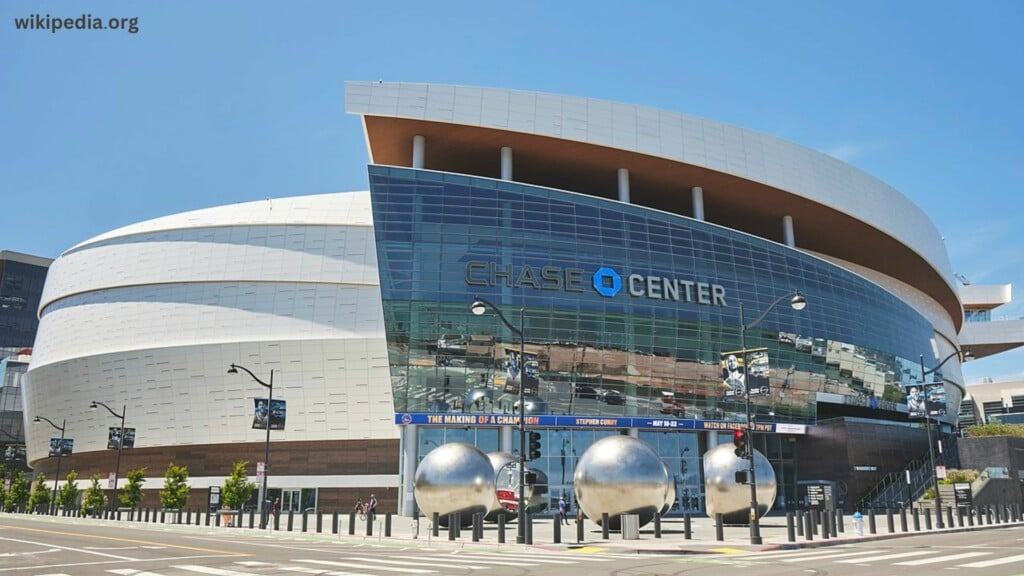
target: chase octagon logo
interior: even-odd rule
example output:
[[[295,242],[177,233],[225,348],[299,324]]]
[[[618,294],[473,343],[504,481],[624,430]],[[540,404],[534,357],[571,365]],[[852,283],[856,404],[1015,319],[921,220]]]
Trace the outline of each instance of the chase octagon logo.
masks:
[[[593,275],[593,288],[600,294],[605,297],[614,297],[619,293],[622,287],[622,278],[615,270],[609,267],[600,267]]]

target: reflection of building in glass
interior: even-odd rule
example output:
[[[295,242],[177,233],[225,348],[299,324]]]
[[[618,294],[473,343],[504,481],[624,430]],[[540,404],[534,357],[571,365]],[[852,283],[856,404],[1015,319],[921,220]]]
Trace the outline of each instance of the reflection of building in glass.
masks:
[[[291,421],[272,438],[288,445],[288,458],[276,461],[271,477],[303,478],[321,505],[351,503],[374,488],[391,488],[391,507],[408,514],[414,465],[435,443],[470,442],[486,452],[515,450],[518,380],[522,374],[531,429],[542,435],[535,466],[549,478],[548,495],[573,494],[566,470],[600,437],[628,432],[648,442],[678,475],[675,513],[703,506],[700,455],[719,441],[718,431],[745,419],[743,396],[723,394],[721,353],[739,350],[739,303],[750,321],[780,295],[800,289],[809,304],[800,314],[779,306],[746,334],[747,349],[764,349],[768,362],[757,366],[766,392],[751,396],[755,421],[771,431],[754,440],[776,468],[783,506],[796,501],[797,472],[848,483],[853,495],[868,478],[835,478],[849,468],[819,435],[823,422],[852,417],[906,425],[905,387],[920,382],[919,354],[930,367],[958,346],[963,311],[941,236],[922,211],[886,184],[835,159],[768,136],[703,119],[627,105],[543,94],[446,86],[351,83],[346,88],[347,111],[362,117],[371,159],[368,192],[287,198],[205,209],[134,224],[85,241],[55,260],[47,284],[32,371],[31,406],[41,412],[77,414],[95,389],[128,402],[128,414],[147,413],[134,455],[167,460],[189,446],[191,477],[222,477],[227,458],[261,461],[263,436],[252,428],[254,390],[224,381],[224,367],[237,360],[275,374],[274,396],[290,401]],[[468,308],[476,295],[492,301],[514,322],[524,309],[525,358],[519,358],[519,338],[492,313],[473,317]],[[963,388],[958,363],[951,360],[941,371],[950,413],[938,420],[951,426]],[[86,419],[76,452],[99,453],[103,434]],[[922,446],[901,442],[877,471],[919,457]],[[173,393],[177,409],[150,414],[144,408]],[[37,434],[29,436],[29,457],[38,463],[46,449]],[[74,394],[65,385],[69,373],[75,377]]]

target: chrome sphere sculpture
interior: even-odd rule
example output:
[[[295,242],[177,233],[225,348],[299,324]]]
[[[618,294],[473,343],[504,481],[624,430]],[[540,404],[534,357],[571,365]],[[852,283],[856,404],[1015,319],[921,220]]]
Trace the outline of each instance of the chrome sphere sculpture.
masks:
[[[472,412],[489,411],[493,405],[494,393],[494,389],[484,388],[472,388],[464,394],[463,404],[465,411]]]
[[[496,522],[499,515],[505,510],[503,505],[498,501],[497,494],[497,488],[499,481],[498,475],[507,465],[516,461],[516,457],[509,452],[487,452],[487,456],[490,461],[494,471],[495,483],[495,489],[493,492],[493,499],[487,514],[485,520],[491,522]],[[502,482],[503,485],[509,482]],[[507,477],[507,468],[505,471]]]
[[[664,506],[670,486],[668,469],[654,451],[643,441],[627,436],[610,436],[597,441],[579,458],[574,474],[574,486],[578,506],[600,525],[602,513],[608,513],[610,530],[619,530],[621,526],[621,514],[638,514],[641,527],[651,521]]]
[[[704,456],[706,512],[710,518],[714,518],[716,514],[721,513],[726,524],[749,524],[749,513],[751,502],[749,485],[735,483],[735,472],[748,469],[748,461],[735,455],[735,447],[730,443],[716,446],[708,450]],[[775,474],[767,458],[755,450],[754,454],[757,497],[758,503],[758,518],[763,517],[772,506],[777,495],[777,486]]]
[[[659,513],[663,516],[671,509],[676,499],[676,481],[674,475],[668,474],[669,485],[666,491],[665,503]]]
[[[547,505],[546,496],[548,492],[548,479],[544,471],[527,467],[527,472],[537,474],[537,483],[533,485],[526,485],[524,492],[527,512],[532,513],[544,510]],[[512,490],[518,494],[518,475],[512,466],[507,464],[498,470],[497,476],[495,481],[496,489]],[[510,520],[517,519],[510,516]],[[514,464],[517,459],[510,463]]]
[[[414,494],[419,507],[428,518],[437,511],[441,525],[447,525],[449,514],[458,512],[462,514],[460,524],[470,525],[474,513],[487,513],[494,498],[494,469],[487,455],[474,446],[462,443],[447,443],[433,450],[420,463],[414,475]]]

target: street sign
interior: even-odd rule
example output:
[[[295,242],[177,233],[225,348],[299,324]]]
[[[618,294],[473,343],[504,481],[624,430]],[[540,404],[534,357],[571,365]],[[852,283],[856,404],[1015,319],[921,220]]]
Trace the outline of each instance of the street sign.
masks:
[[[116,476],[115,473],[111,472],[108,476],[108,488],[113,490],[115,481]]]
[[[946,468],[947,467],[939,465],[941,466],[936,466],[936,477],[939,479],[945,479],[947,476],[946,472]]]
[[[970,483],[953,483],[955,502],[957,507],[969,507],[973,505],[973,496]]]
[[[265,463],[263,462],[257,462],[256,475],[257,478],[262,478],[265,474]]]
[[[799,498],[804,502],[807,508],[822,511],[830,509],[834,506],[833,501],[832,484],[821,483],[823,484],[798,484]]]

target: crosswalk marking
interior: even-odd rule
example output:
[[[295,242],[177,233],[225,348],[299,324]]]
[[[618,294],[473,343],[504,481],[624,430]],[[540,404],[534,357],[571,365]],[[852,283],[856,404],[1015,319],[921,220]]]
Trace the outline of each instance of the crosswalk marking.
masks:
[[[1002,558],[976,562],[962,565],[959,567],[970,568],[982,568],[1015,562],[1020,562],[1024,561],[1024,554]]]
[[[562,554],[564,553],[532,553],[528,556],[531,561],[545,559],[573,561],[596,562],[607,562],[614,561],[615,558],[638,558],[636,554],[625,555],[613,554],[601,554],[601,557],[576,553]],[[464,552],[457,555],[463,557],[469,556],[483,558],[507,559],[516,556],[509,553]],[[444,553],[439,552],[439,554],[448,554]]]
[[[850,557],[855,556],[862,556],[868,554],[877,554],[877,550],[869,550],[865,551],[849,552],[839,554],[817,551],[810,554],[801,554],[794,557],[787,557],[781,560],[783,562],[799,562],[809,560],[829,559]]]
[[[878,556],[865,557],[837,561],[837,563],[849,563],[853,564],[858,563],[868,563],[899,558],[903,558],[930,554],[934,554],[934,551],[927,550],[929,551],[918,551],[904,552],[892,554],[885,554]]]
[[[365,574],[339,571],[332,571],[320,568],[314,568],[299,566],[287,566],[265,562],[253,561],[239,561],[234,563],[249,566],[272,567],[279,571],[286,572],[291,572],[324,576],[365,576]]]
[[[217,576],[257,576],[247,572],[240,572],[211,567],[196,565],[176,565],[171,567],[173,568]]]
[[[940,557],[894,563],[895,565],[908,566],[917,566],[942,562],[946,562],[980,556],[989,555],[989,552],[969,552],[948,556],[938,556]]]
[[[390,560],[393,558],[415,560],[417,566],[426,568],[437,567],[451,567],[452,563],[467,562],[476,562],[480,564],[490,564],[511,566],[520,565],[514,562],[507,562],[491,560],[461,559],[449,556],[442,558],[429,558],[425,559],[421,557],[396,556],[388,555],[386,559],[363,557],[346,557],[347,560],[363,561],[367,562],[408,566],[410,562],[403,560]],[[461,568],[476,570],[485,568],[487,566],[473,565],[458,565]]]
[[[436,570],[432,570],[409,568],[395,568],[355,563],[307,559],[294,560],[294,561],[322,565],[361,569],[369,569],[392,572],[397,572],[415,574],[433,574],[438,572]]]

